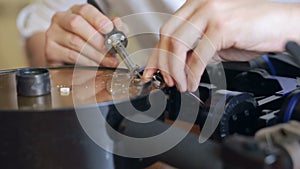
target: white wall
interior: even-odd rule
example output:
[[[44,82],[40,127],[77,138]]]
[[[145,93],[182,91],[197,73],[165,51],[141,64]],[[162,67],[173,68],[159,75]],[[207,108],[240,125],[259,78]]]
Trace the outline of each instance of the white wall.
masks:
[[[18,13],[26,4],[30,3],[30,0],[0,0],[0,68],[1,70],[6,69],[18,68],[27,66],[27,63],[23,48],[22,47],[21,40],[18,32],[16,26],[16,20]]]

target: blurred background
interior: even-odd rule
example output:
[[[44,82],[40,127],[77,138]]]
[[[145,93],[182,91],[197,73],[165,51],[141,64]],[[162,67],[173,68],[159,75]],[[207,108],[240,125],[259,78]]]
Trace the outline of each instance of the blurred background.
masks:
[[[19,11],[25,6],[33,0],[0,0],[0,22],[2,26],[0,26],[0,70],[6,69],[10,69],[24,67],[28,66],[26,58],[25,53],[25,52],[22,45],[22,40],[16,26],[16,21]]]

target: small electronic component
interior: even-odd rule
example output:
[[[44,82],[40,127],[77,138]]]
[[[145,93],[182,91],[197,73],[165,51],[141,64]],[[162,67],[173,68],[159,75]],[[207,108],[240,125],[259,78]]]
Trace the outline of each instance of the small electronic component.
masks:
[[[69,96],[70,94],[70,88],[68,87],[60,87],[59,91],[60,89],[60,95],[63,96]]]

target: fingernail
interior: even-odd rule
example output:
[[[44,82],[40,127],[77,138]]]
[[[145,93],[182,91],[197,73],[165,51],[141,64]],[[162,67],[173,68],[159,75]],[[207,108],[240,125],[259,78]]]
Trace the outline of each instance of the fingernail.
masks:
[[[149,71],[145,70],[144,69],[143,76],[142,78],[146,81],[148,81],[152,79],[152,76]]]
[[[188,90],[189,92],[193,92],[194,86],[193,84],[189,83],[188,84]]]
[[[180,85],[177,84],[175,85],[178,91],[183,92],[180,86]]]
[[[110,21],[104,20],[106,21],[102,21],[104,22],[100,24],[100,27],[103,34],[107,34],[111,32],[113,29],[113,25],[111,21]]]
[[[181,92],[186,92],[187,91],[187,87],[184,85],[182,85],[176,84],[177,89]]]
[[[116,18],[114,21],[115,26],[120,30],[122,30],[123,26],[122,28],[122,23],[120,18]]]
[[[188,87],[188,91],[191,92],[195,92],[197,89],[197,87],[193,86],[192,87]]]
[[[169,82],[168,78],[164,78],[165,83],[169,86]]]

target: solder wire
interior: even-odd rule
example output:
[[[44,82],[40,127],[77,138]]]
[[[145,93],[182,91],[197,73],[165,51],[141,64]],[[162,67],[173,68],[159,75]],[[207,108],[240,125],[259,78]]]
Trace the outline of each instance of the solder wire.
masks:
[[[200,99],[201,98],[195,95],[195,94],[191,92],[187,92],[187,94],[188,94],[195,98],[201,105],[202,106],[204,106],[206,104]]]
[[[164,82],[164,80],[162,76],[162,75],[159,70],[153,75],[153,81],[158,81],[161,82],[159,83]],[[188,95],[192,96],[195,100],[196,98],[196,101],[200,103],[201,106],[204,106],[205,104],[201,99],[201,98],[196,95],[192,92],[188,92],[190,91],[184,93],[187,95]]]

